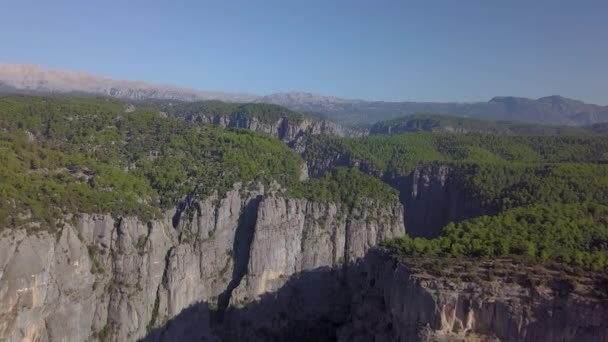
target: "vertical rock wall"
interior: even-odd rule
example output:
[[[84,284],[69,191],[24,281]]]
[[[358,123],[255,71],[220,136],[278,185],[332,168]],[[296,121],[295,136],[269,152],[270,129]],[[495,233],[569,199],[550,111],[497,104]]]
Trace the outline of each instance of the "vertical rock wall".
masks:
[[[134,218],[113,218],[107,215],[85,215],[75,224],[68,224],[54,235],[45,231],[3,230],[0,234],[0,341],[75,341],[94,340],[117,341],[134,340],[147,336],[147,340],[162,340],[166,338],[213,339],[212,324],[231,309],[230,305],[246,305],[255,299],[282,286],[293,274],[318,267],[335,267],[360,257],[385,237],[403,234],[402,207],[398,204],[364,203],[357,209],[342,208],[334,204],[321,204],[264,193],[263,189],[243,191],[236,188],[221,198],[215,195],[201,201],[189,203],[177,212],[167,212],[165,218],[143,223]],[[180,315],[189,319],[174,319]]]

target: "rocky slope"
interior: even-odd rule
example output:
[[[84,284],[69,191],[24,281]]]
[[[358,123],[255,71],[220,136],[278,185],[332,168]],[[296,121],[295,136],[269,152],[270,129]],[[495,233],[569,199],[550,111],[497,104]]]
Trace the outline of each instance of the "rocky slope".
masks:
[[[133,218],[115,218],[105,215],[86,215],[72,223],[68,223],[54,235],[44,231],[4,230],[0,236],[0,339],[8,341],[80,341],[89,340],[118,341],[133,340],[145,337],[149,340],[212,338],[209,316],[216,320],[233,306],[246,305],[268,292],[282,287],[294,273],[320,267],[340,267],[363,256],[368,249],[387,237],[403,235],[402,206],[370,201],[353,210],[334,204],[313,203],[306,200],[286,198],[278,194],[268,193],[261,189],[246,192],[237,187],[221,198],[215,195],[201,201],[186,202],[160,219],[145,223]],[[171,323],[180,312],[189,319]]]

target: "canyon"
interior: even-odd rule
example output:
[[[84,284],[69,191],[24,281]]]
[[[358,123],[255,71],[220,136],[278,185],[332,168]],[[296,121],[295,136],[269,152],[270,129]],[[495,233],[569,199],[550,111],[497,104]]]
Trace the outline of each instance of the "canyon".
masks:
[[[456,248],[442,233],[447,224],[497,216],[496,202],[482,193],[503,194],[511,183],[518,189],[532,189],[540,195],[559,193],[562,197],[544,197],[554,201],[569,200],[581,193],[603,202],[601,183],[588,185],[587,180],[604,176],[599,166],[578,169],[546,167],[506,168],[502,152],[488,148],[489,136],[423,135],[342,139],[366,134],[322,119],[299,117],[286,109],[269,106],[248,107],[260,117],[234,106],[216,113],[184,112],[179,116],[106,99],[58,99],[15,96],[6,99],[3,125],[5,131],[8,171],[3,174],[13,187],[0,193],[10,206],[0,208],[4,225],[0,231],[0,341],[567,341],[608,341],[607,282],[601,261],[602,236],[602,207],[578,207],[565,218],[597,230],[566,226],[571,235],[594,234],[587,241],[589,250],[571,250],[561,269],[544,262],[526,263],[515,238],[502,240],[514,253],[473,255],[470,248],[458,256],[434,247],[445,241]],[[593,162],[605,151],[602,138],[592,137],[559,146],[557,164],[569,149]],[[517,137],[492,137],[504,146],[533,155],[535,145]],[[458,162],[471,151],[495,163],[484,164],[481,159]],[[536,233],[534,223],[547,218],[531,210],[529,231]],[[599,271],[572,267],[579,258]],[[472,179],[466,177],[485,170],[491,177]],[[400,247],[413,246],[415,254],[400,254]],[[531,159],[535,163],[550,163],[549,155]],[[509,226],[527,232],[522,225],[509,218]],[[581,183],[574,172],[589,175]],[[536,256],[530,235],[524,238]],[[190,172],[182,177],[178,163]],[[97,165],[98,157],[107,158],[104,165]],[[39,120],[44,115],[62,121]],[[536,187],[549,182],[553,188]],[[81,159],[87,150],[91,159]]]
[[[432,274],[428,265],[420,267],[403,262],[378,246],[382,240],[403,235],[408,211],[398,202],[363,201],[355,207],[290,198],[278,191],[260,186],[251,190],[237,184],[223,196],[215,193],[203,200],[185,199],[161,218],[145,222],[136,218],[86,214],[65,222],[63,227],[55,232],[19,230],[4,230],[0,235],[0,308],[0,339],[8,341],[82,341],[89,340],[112,341],[138,340],[149,341],[311,341],[599,341],[608,339],[608,301],[579,291],[560,291],[560,286],[539,285],[529,281],[506,281],[504,276],[484,281],[467,278],[463,268],[450,276]],[[433,202],[443,194],[449,168],[416,170],[412,176],[416,198]],[[450,205],[438,204],[434,209],[448,213]]]

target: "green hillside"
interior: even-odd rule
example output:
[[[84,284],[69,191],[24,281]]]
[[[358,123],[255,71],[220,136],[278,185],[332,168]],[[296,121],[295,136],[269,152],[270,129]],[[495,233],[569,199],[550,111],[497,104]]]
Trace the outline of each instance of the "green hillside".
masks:
[[[436,132],[469,133],[504,134],[515,135],[569,135],[600,134],[600,123],[596,129],[591,126],[586,127],[564,126],[554,126],[535,124],[523,122],[503,121],[495,121],[451,115],[429,114],[421,113],[407,116],[395,119],[379,122],[370,127],[370,131],[371,135],[393,134],[420,132]]]
[[[312,164],[322,165],[329,160],[339,160],[388,181],[409,175],[416,167],[427,165],[443,165],[451,168],[451,179],[468,197],[476,199],[485,210],[496,214],[448,224],[438,238],[428,239],[406,237],[388,242],[388,246],[400,253],[411,256],[488,258],[508,256],[525,257],[534,262],[556,262],[604,271],[608,264],[608,137],[596,136],[524,136],[477,134],[415,133],[411,134],[354,138],[313,137],[304,156]]]
[[[315,191],[320,188],[315,179],[299,185],[301,158],[280,141],[269,136],[244,130],[228,130],[215,126],[166,117],[154,106],[148,107],[141,105],[136,108],[120,101],[103,98],[41,97],[32,96],[0,96],[0,212],[0,227],[15,227],[27,222],[39,222],[46,228],[54,226],[78,213],[110,213],[114,215],[137,215],[143,218],[150,218],[190,195],[202,198],[217,190],[221,194],[238,181],[247,186],[277,182],[281,187],[297,189],[292,192],[301,197],[314,197],[320,200],[341,200],[344,196],[321,196]],[[256,117],[269,119],[278,114],[281,107],[268,105],[228,105],[224,103],[205,102],[204,107],[226,110],[254,109],[248,112]],[[345,182],[344,178],[352,174],[340,174],[324,182]],[[383,192],[361,192],[361,196],[374,196]],[[360,178],[375,179],[361,173]],[[354,197],[347,197],[350,202],[355,201]]]
[[[295,122],[299,122],[304,118],[303,114],[291,110],[279,105],[263,103],[229,103],[216,100],[201,101],[195,102],[167,101],[158,101],[151,100],[142,102],[145,105],[151,105],[170,116],[180,118],[195,119],[199,116],[214,116],[240,118],[255,118],[261,122],[266,123],[275,123],[280,119],[285,117]]]

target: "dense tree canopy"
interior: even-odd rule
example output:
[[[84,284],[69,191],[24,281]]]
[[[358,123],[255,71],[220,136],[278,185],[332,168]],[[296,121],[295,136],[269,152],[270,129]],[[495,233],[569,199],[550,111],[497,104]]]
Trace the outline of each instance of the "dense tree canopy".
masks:
[[[228,103],[216,100],[209,100],[207,101],[191,102],[169,101],[149,101],[144,104],[148,105],[152,105],[172,117],[191,119],[196,119],[197,116],[205,115],[206,116],[215,116],[241,118],[255,118],[261,122],[270,123],[275,123],[282,118],[287,118],[297,123],[303,119],[303,114],[288,109],[278,105],[263,103]]]
[[[319,202],[340,202],[352,207],[358,205],[363,198],[369,198],[376,199],[387,202],[398,202],[398,192],[376,178],[365,174],[356,169],[350,169],[343,167],[338,167],[325,174],[323,177],[309,180],[299,184],[294,184],[290,189],[289,194],[296,197],[304,197]]]
[[[267,136],[241,130],[225,130],[217,127],[162,117],[157,110],[144,108],[129,110],[124,103],[107,99],[12,96],[0,98],[0,160],[0,225],[17,225],[21,221],[35,220],[50,223],[56,218],[79,212],[107,212],[118,214],[152,215],[158,207],[168,207],[187,194],[194,193],[204,195],[215,189],[223,191],[236,182],[250,183],[276,181],[285,186],[297,181],[300,173],[301,158],[277,140]]]
[[[309,138],[304,158],[308,160],[321,162],[341,157],[353,164],[364,164],[369,166],[372,173],[379,175],[407,175],[417,166],[432,163],[466,163],[481,164],[506,162],[511,163],[562,163],[567,162],[608,163],[608,136],[579,136],[575,135],[555,136],[518,136],[483,134],[464,134],[430,133],[426,132],[388,136],[373,136],[362,138],[342,138],[327,136],[314,136]]]
[[[456,257],[491,258],[509,256],[524,257],[532,261],[545,263],[551,261],[602,271],[608,269],[608,206],[586,203],[584,204],[538,204],[526,207],[511,209],[494,216],[485,216],[447,225],[439,237],[432,239],[406,237],[389,240],[385,245],[404,255],[432,257]]]
[[[214,191],[224,192],[237,182],[248,185],[278,183],[290,196],[307,198],[320,202],[338,202],[351,207],[356,206],[366,197],[388,202],[398,201],[398,193],[381,181],[407,176],[417,167],[434,164],[450,166],[450,179],[469,196],[477,199],[490,215],[448,224],[437,239],[405,238],[388,241],[386,245],[406,256],[491,258],[508,256],[525,258],[535,262],[555,262],[596,270],[607,270],[608,263],[608,137],[585,135],[521,135],[418,133],[360,138],[341,138],[326,136],[306,137],[304,157],[311,165],[333,165],[327,161],[339,160],[338,167],[327,171],[323,177],[299,182],[303,159],[277,139],[243,130],[227,130],[214,126],[167,117],[159,112],[159,104],[131,106],[119,101],[102,98],[0,96],[0,227],[15,227],[27,222],[38,222],[49,228],[81,212],[152,217],[189,195],[203,197]],[[274,120],[275,115],[284,115],[282,107],[262,105],[231,105],[212,101],[178,105],[195,110],[231,114],[245,112],[265,120]]]
[[[347,165],[384,179],[407,176],[417,167],[435,164],[447,166],[451,169],[450,181],[470,199],[476,199],[484,212],[494,214],[447,225],[440,236],[434,239],[410,238],[395,239],[386,244],[402,254],[413,256],[487,258],[509,256],[523,257],[536,262],[559,262],[596,270],[605,270],[608,266],[608,225],[608,137],[585,135],[513,135],[428,133],[429,132],[359,138],[315,137],[309,139],[304,157],[314,165],[323,165],[334,159],[341,165]]]

